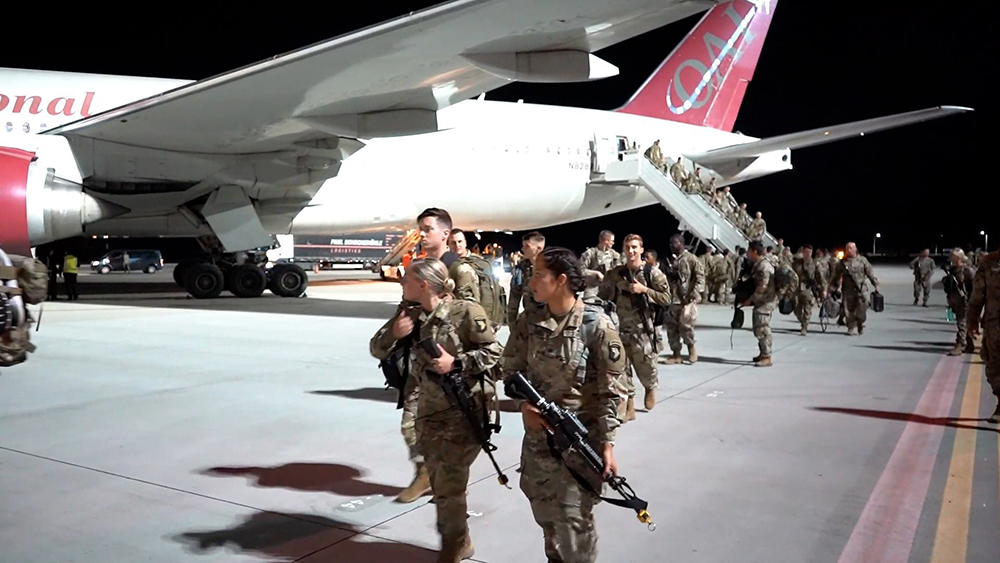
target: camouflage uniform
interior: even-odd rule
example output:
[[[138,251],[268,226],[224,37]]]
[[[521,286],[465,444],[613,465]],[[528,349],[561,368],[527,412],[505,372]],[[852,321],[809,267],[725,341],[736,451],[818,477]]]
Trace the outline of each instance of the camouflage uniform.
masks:
[[[665,275],[656,267],[650,268],[650,280],[645,279],[643,266],[632,272],[632,279],[649,288],[645,296],[639,295],[634,296],[637,300],[642,299],[647,305],[646,313],[641,313],[633,302],[633,296],[630,292],[629,268],[626,264],[609,271],[600,289],[599,298],[615,303],[619,319],[620,337],[624,346],[628,363],[635,369],[636,374],[647,393],[658,386],[658,373],[656,360],[658,355],[658,348],[652,308],[649,304],[654,303],[665,307],[670,305],[670,289]],[[629,397],[634,397],[635,389],[631,369],[626,368],[625,382]]]
[[[449,275],[455,282],[454,296],[460,299],[473,301],[477,303],[481,303],[481,296],[478,277],[474,269],[467,263],[457,260],[449,267]]]
[[[682,346],[682,342],[688,346],[690,352],[694,347],[695,341],[694,325],[686,322],[682,318],[684,307],[690,305],[694,307],[700,302],[700,298],[705,286],[705,273],[699,260],[688,251],[684,250],[675,262],[674,268],[678,275],[676,279],[669,279],[671,299],[666,321],[666,327],[669,345],[673,353],[672,359],[667,363],[679,363]]]
[[[799,279],[799,287],[795,295],[795,315],[800,322],[803,335],[806,332],[816,304],[816,293],[824,287],[824,279],[815,260],[811,258],[807,260],[800,256],[794,260],[792,267]]]
[[[581,328],[584,318],[584,304],[579,298],[571,311],[562,318],[555,317],[544,307],[527,311],[517,319],[504,352],[503,365],[504,378],[520,371],[544,398],[576,414],[588,430],[588,440],[601,453],[604,443],[614,443],[617,429],[622,423],[619,413],[625,400],[621,381],[626,361],[622,343],[609,318],[602,312],[594,322],[598,323],[590,342],[583,342]],[[548,446],[545,432],[526,429],[522,444],[520,488],[529,500],[535,521],[543,530],[546,556],[550,562],[593,563],[597,557],[597,536],[592,507],[600,500],[581,486]],[[581,365],[586,350],[585,367]]]
[[[605,276],[614,268],[622,264],[622,258],[620,254],[612,248],[606,250],[602,250],[596,247],[592,247],[587,249],[581,256],[581,263],[585,277],[587,278],[587,286],[583,294],[584,298],[590,298],[598,295],[598,290],[601,284],[597,279],[595,272],[599,272]]]
[[[676,185],[683,189],[687,181],[687,175],[684,169],[684,166],[678,158],[670,168],[670,175]]]
[[[923,291],[923,306],[928,305],[931,278],[936,265],[933,259],[929,257],[918,256],[909,264],[914,273],[914,280],[913,284],[914,298],[913,304],[916,306]]]
[[[949,264],[949,274],[955,277],[956,285],[952,292],[947,293],[947,304],[954,312],[956,319],[957,331],[955,348],[951,351],[951,355],[958,355],[964,352],[970,353],[974,351],[974,345],[972,337],[968,333],[967,313],[969,296],[975,274],[974,269],[967,264],[956,266]]]
[[[843,297],[843,306],[846,313],[846,320],[848,328],[848,334],[852,334],[855,328],[862,334],[866,319],[868,304],[868,292],[867,281],[871,280],[874,285],[878,286],[878,281],[873,272],[871,264],[865,257],[859,255],[853,259],[846,256],[833,267],[832,283],[842,282]]]
[[[995,252],[980,257],[979,267],[973,281],[973,291],[968,303],[967,322],[972,326],[980,326],[983,334],[981,356],[985,363],[985,375],[995,396],[1000,400],[1000,252]],[[1000,403],[990,421],[995,423],[1000,421]],[[981,314],[982,322],[978,323]]]
[[[772,261],[765,259],[760,259],[755,265],[753,271],[753,277],[756,283],[756,291],[752,297],[753,311],[752,325],[754,334],[758,339],[760,355],[755,361],[771,357],[772,349],[772,334],[769,326],[773,311],[778,301],[774,278],[774,267]]]
[[[717,253],[710,257],[708,261],[708,267],[706,270],[706,276],[709,280],[709,284],[708,296],[710,300],[713,295],[717,303],[724,304],[726,300],[726,289],[728,278],[728,265],[727,258],[722,255]]]
[[[750,224],[747,233],[749,240],[754,241],[761,241],[766,231],[766,222],[761,218],[754,218]]]
[[[507,319],[509,327],[513,325],[517,318],[519,309],[523,301],[524,310],[531,308],[537,308],[539,304],[534,300],[533,293],[528,284],[533,273],[533,265],[531,261],[525,258],[520,261],[515,267],[510,284],[510,295],[508,301]]]
[[[431,371],[432,359],[417,345],[410,352],[410,375],[416,379],[419,390],[416,410],[417,448],[426,460],[437,513],[437,526],[445,549],[462,541],[468,533],[466,493],[470,467],[478,455],[480,447],[461,411],[451,405],[443,389]],[[469,385],[479,402],[491,400],[496,394],[490,379],[481,380],[476,376],[490,370],[501,358],[502,348],[497,340],[485,311],[479,304],[446,296],[432,312],[418,310],[419,332],[414,341],[431,339],[460,362],[462,374],[469,378]],[[396,341],[392,333],[394,318],[381,327],[370,343],[372,354],[379,358],[387,358]]]

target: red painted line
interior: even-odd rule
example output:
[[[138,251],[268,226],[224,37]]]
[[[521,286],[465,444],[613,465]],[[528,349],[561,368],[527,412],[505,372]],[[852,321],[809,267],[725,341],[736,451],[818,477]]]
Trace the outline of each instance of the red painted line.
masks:
[[[926,498],[933,469],[938,456],[945,426],[915,422],[908,422],[884,471],[870,497],[839,560],[840,563],[908,563],[919,520]],[[961,356],[943,358],[939,363],[917,406],[916,414],[928,417],[948,417],[952,406],[961,372]]]

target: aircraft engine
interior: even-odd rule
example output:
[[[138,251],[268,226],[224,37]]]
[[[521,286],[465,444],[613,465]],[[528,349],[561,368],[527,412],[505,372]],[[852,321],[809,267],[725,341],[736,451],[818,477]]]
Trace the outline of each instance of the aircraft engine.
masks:
[[[10,253],[30,256],[30,247],[82,235],[86,225],[128,213],[128,209],[97,198],[85,191],[77,164],[66,140],[58,136],[26,135],[8,139],[0,147],[0,247]]]

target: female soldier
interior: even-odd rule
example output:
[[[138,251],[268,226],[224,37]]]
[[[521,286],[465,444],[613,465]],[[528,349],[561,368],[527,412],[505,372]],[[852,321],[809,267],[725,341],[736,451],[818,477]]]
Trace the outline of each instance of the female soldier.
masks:
[[[589,431],[589,441],[603,457],[609,474],[617,472],[613,449],[616,430],[622,423],[618,413],[625,398],[622,379],[625,365],[622,343],[610,319],[601,308],[588,305],[577,295],[585,286],[580,262],[570,250],[554,247],[543,251],[535,261],[535,271],[530,283],[536,299],[547,305],[521,313],[512,329],[502,362],[504,378],[520,371],[544,398],[576,414]],[[549,449],[544,422],[536,408],[518,399],[526,430],[522,446],[520,487],[529,500],[535,520],[543,530],[546,554],[550,563],[591,563],[597,560],[596,533],[592,509],[598,498],[580,485],[559,458]]]
[[[462,413],[451,405],[436,375],[457,370],[469,378],[469,385],[478,401],[484,401],[494,393],[492,381],[478,377],[498,363],[502,351],[483,308],[475,302],[453,299],[451,294],[455,285],[443,263],[437,259],[427,258],[411,262],[402,280],[403,299],[420,304],[419,314],[414,316],[404,311],[381,328],[372,339],[371,348],[376,357],[387,358],[395,342],[413,333],[410,355],[410,374],[418,379],[419,393],[417,411],[417,448],[424,457],[429,474],[437,512],[437,527],[443,541],[438,563],[456,563],[473,555],[473,547],[468,531],[466,494],[470,467],[481,449]],[[439,350],[440,356],[433,359],[418,343],[426,339]]]

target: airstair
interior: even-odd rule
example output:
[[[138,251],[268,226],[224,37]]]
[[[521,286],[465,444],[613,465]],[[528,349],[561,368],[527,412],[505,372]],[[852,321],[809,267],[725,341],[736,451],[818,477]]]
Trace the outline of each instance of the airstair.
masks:
[[[747,249],[749,240],[744,233],[701,195],[697,193],[689,194],[682,190],[667,173],[660,170],[647,158],[636,153],[622,155],[620,160],[608,162],[602,178],[597,178],[590,184],[623,184],[644,186],[680,223],[680,230],[689,232],[706,244],[710,244],[720,251],[727,249],[734,252],[737,245]],[[776,239],[769,233],[765,233],[763,240],[765,246],[777,246]],[[686,170],[694,170],[697,164],[683,161]],[[670,161],[665,169],[669,170]]]
[[[386,254],[372,269],[377,273],[380,273],[385,279],[387,270],[398,266],[403,260],[404,256],[408,254],[420,241],[420,231],[417,229],[411,229],[402,237],[397,242]]]

